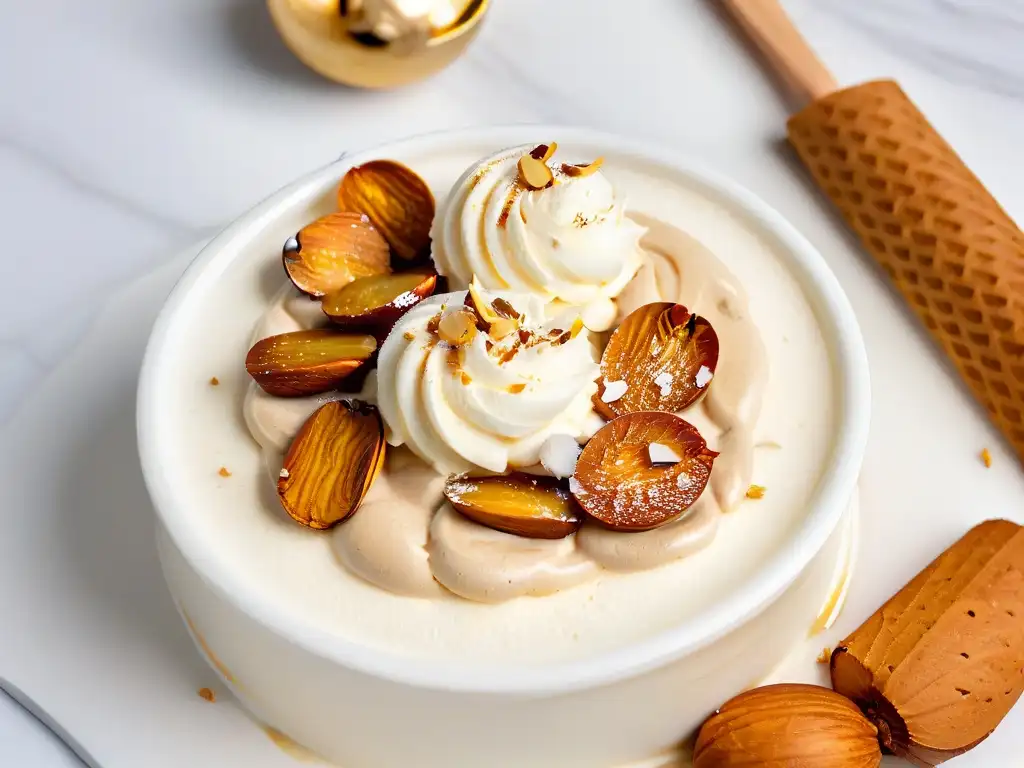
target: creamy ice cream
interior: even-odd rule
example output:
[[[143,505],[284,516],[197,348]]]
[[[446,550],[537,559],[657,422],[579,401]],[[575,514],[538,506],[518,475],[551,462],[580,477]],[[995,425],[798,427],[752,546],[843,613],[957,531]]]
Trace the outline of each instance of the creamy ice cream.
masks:
[[[533,147],[521,146],[498,153],[470,168],[454,185],[446,203],[435,218],[433,233],[433,255],[439,272],[453,280],[454,287],[465,288],[475,275],[485,289],[532,293],[546,303],[555,300],[582,308],[585,324],[592,330],[606,330],[615,318],[614,300],[645,260],[638,244],[644,228],[626,216],[625,200],[601,171],[573,178],[561,172],[559,163],[552,162],[556,183],[544,189],[526,190],[518,180],[518,159]]]
[[[596,426],[591,405],[598,369],[589,335],[585,330],[563,344],[550,343],[574,322],[572,314],[546,320],[544,304],[536,295],[505,293],[501,296],[526,317],[521,330],[541,343],[523,343],[518,332],[494,342],[482,332],[457,351],[428,329],[445,313],[464,306],[465,291],[431,297],[406,314],[397,324],[381,348],[378,365],[378,403],[389,431],[388,441],[393,445],[407,445],[414,453],[443,473],[458,473],[480,468],[501,474],[511,466],[528,467],[539,463],[542,445],[551,434],[587,438]]]
[[[418,655],[484,658],[555,659],[622,645],[712,604],[754,569],[801,518],[828,451],[833,421],[830,357],[806,298],[758,228],[675,177],[617,159],[600,172],[629,194],[632,208],[621,219],[637,239],[638,265],[609,302],[616,316],[652,301],[678,301],[711,321],[722,343],[719,363],[705,397],[681,413],[719,453],[708,489],[684,515],[653,530],[627,534],[588,521],[574,534],[555,540],[529,539],[489,528],[460,515],[441,494],[447,471],[491,474],[521,462],[537,473],[557,464],[541,434],[563,442],[586,438],[595,423],[590,401],[597,375],[594,350],[603,346],[605,337],[583,331],[570,346],[524,357],[508,369],[468,347],[460,359],[429,336],[432,319],[464,301],[464,293],[434,297],[405,315],[382,348],[377,369],[357,396],[379,404],[392,443],[384,469],[353,517],[321,536],[288,523],[263,529],[242,521],[231,532],[252,544],[268,584],[304,584],[283,598],[297,610],[322,614],[338,632],[364,642]],[[245,397],[245,425],[263,449],[261,501],[275,512],[267,478],[278,475],[282,453],[307,416],[334,394],[292,399],[273,398],[252,385]],[[507,299],[534,329],[563,328],[586,305],[535,292],[501,287],[483,293]],[[326,324],[317,304],[287,286],[263,309],[256,337]],[[453,189],[435,222],[435,239],[464,188],[451,177],[431,177],[433,189]],[[764,499],[747,502],[743,495],[752,482],[768,488]],[[257,555],[262,538],[270,549]]]

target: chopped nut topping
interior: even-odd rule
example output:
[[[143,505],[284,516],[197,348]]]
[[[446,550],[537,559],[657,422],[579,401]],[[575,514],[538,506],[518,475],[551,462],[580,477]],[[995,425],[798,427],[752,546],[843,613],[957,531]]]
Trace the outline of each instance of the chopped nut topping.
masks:
[[[431,318],[427,323],[426,328],[429,334],[438,334],[440,322],[442,318],[441,312],[439,312]]]
[[[471,342],[477,332],[475,313],[468,309],[458,309],[453,311],[446,312],[439,321],[438,334],[443,341],[456,346],[460,346]]]
[[[489,324],[499,319],[500,317],[492,305],[485,300],[482,295],[482,289],[474,276],[469,286],[466,305],[471,308],[484,324]]]
[[[515,384],[509,385],[507,389],[509,393],[514,394],[518,394],[524,391],[526,387],[526,383],[517,383]]]
[[[764,486],[753,484],[751,484],[745,494],[747,499],[760,499],[764,497],[766,490]]]
[[[499,316],[510,319],[519,319],[520,315],[508,301],[499,297],[492,302],[492,307]]]
[[[529,155],[525,155],[518,161],[519,178],[521,182],[528,190],[539,190],[551,186],[554,182],[554,177],[551,170],[545,162]]]
[[[536,147],[529,153],[531,157],[546,163],[555,153],[558,146],[556,142],[552,142],[549,144],[541,144]]]
[[[494,339],[499,341],[510,335],[519,329],[519,321],[513,318],[501,317],[490,324],[488,334]]]
[[[528,330],[524,329],[519,329],[518,334],[519,341],[523,344],[527,344],[531,341],[532,337],[532,333]]]
[[[986,468],[990,468],[992,465],[992,457],[990,452],[988,448],[985,448],[981,451],[980,456],[982,462]]]
[[[202,687],[197,692],[198,696],[208,702],[212,703],[216,702],[216,696],[215,692],[211,689],[206,687]]]
[[[506,350],[499,359],[499,364],[502,365],[512,360],[518,352],[521,346],[517,338],[510,349]]]
[[[219,379],[215,376],[209,380],[209,384],[212,386],[218,386],[220,383]]]
[[[601,168],[603,164],[603,157],[599,157],[589,164],[561,164],[561,171],[566,175],[572,177],[585,177],[591,175]]]
[[[222,477],[226,478],[231,476],[232,473],[225,467],[221,466],[217,473]]]
[[[403,336],[407,341],[411,341],[415,340],[415,335],[413,332],[409,331],[404,331]]]

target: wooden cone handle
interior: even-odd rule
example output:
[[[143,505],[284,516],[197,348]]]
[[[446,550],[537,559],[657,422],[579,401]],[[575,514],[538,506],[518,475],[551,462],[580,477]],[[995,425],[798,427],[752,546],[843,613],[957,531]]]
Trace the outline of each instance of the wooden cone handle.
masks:
[[[721,4],[765,57],[769,65],[793,93],[800,107],[836,91],[838,86],[834,77],[819,59],[799,32],[777,0],[721,0]]]

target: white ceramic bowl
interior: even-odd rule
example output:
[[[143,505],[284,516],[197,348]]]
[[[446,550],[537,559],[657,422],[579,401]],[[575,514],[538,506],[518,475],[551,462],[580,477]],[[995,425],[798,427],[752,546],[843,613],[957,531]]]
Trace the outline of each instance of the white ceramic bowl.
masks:
[[[716,705],[764,676],[794,642],[802,639],[849,564],[851,506],[868,430],[869,390],[866,356],[856,319],[837,281],[813,247],[774,210],[735,183],[664,149],[579,129],[548,126],[520,126],[425,135],[351,155],[288,186],[233,223],[203,250],[173,291],[153,330],[143,367],[138,402],[139,443],[144,474],[159,517],[158,547],[169,588],[201,651],[257,718],[345,768],[389,768],[393,766],[617,766],[651,757],[687,737]],[[192,465],[222,455],[209,446],[203,424],[188,424],[188,411],[164,406],[203,392],[213,362],[205,347],[182,350],[187,329],[215,288],[229,281],[266,282],[269,263],[278,282],[280,244],[306,222],[332,208],[335,185],[349,167],[379,157],[398,159],[414,167],[467,146],[495,149],[553,137],[588,154],[625,158],[666,167],[761,231],[801,286],[820,325],[835,368],[836,436],[803,522],[763,566],[723,600],[681,624],[621,648],[572,661],[534,666],[519,664],[464,665],[456,661],[424,662],[342,640],[282,610],[226,565],[221,549],[188,523],[207,493]],[[253,317],[236,318],[226,305],[215,326],[207,329],[211,351],[223,341],[237,351],[237,367],[227,375],[245,377],[241,362]],[[223,419],[240,420],[240,401],[224,403]],[[182,363],[193,369],[183,384]]]

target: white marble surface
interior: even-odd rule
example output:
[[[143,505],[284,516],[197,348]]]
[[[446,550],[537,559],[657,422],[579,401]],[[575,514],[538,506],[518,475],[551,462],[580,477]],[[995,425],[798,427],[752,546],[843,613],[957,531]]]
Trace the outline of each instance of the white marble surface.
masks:
[[[351,149],[420,131],[501,122],[564,122],[631,134],[699,155],[771,201],[817,245],[846,286],[863,325],[876,381],[900,365],[885,346],[890,334],[921,335],[918,355],[935,353],[780,145],[787,108],[708,0],[496,0],[481,36],[463,59],[434,79],[399,92],[359,92],[336,86],[305,70],[278,41],[259,0],[52,0],[45,2],[0,2],[0,229],[4,237],[0,260],[7,297],[0,306],[0,428],[86,333],[111,291],[140,277],[291,179]],[[792,16],[843,83],[894,75],[1018,221],[1024,219],[1024,155],[1018,146],[1024,111],[1024,0],[785,0]],[[905,419],[895,399],[876,401],[873,437]],[[877,488],[899,480],[895,468],[870,466]],[[1019,516],[1004,498],[993,503],[992,513]],[[968,459],[979,446],[963,447]]]

